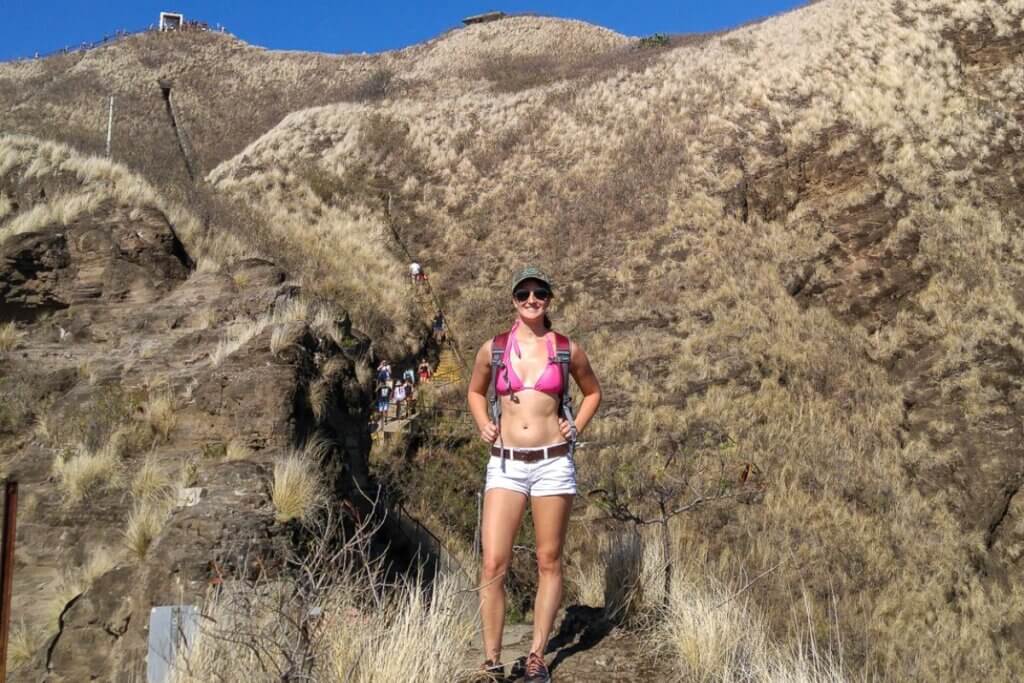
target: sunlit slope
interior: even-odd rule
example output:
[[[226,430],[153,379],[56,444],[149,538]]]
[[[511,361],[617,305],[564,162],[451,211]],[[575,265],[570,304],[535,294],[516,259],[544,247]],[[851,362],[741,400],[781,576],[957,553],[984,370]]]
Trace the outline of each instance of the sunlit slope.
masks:
[[[385,98],[405,98],[486,89],[489,83],[479,67],[500,58],[517,58],[554,50],[570,60],[625,48],[630,40],[613,32],[581,22],[518,16],[498,24],[465,27],[408,49],[372,55],[272,51],[244,43],[231,35],[204,31],[150,32],[121,38],[101,47],[38,59],[0,63],[0,131],[29,134],[70,144],[84,152],[99,153],[105,150],[109,97],[114,96],[113,150],[115,159],[144,172],[150,180],[178,184],[187,179],[163,93],[168,91],[196,171],[202,175],[278,123],[289,111],[340,101],[372,102]],[[337,52],[344,53],[348,47],[339,43]]]
[[[832,0],[692,46],[559,81],[410,100],[339,104],[296,112],[207,177],[217,188],[253,203],[324,274],[342,270],[347,247],[330,251],[332,238],[347,246],[354,225],[372,225],[383,241],[390,234],[444,281],[443,300],[465,356],[506,322],[505,279],[524,262],[536,262],[556,273],[556,324],[589,348],[606,388],[607,408],[580,466],[583,478],[629,492],[629,472],[659,451],[706,451],[708,433],[731,459],[756,463],[764,484],[764,497],[691,517],[694,542],[725,572],[779,567],[753,596],[783,629],[792,624],[789,603],[800,585],[811,595],[811,628],[826,639],[835,619],[851,662],[900,679],[1007,676],[1024,666],[1014,648],[1023,624],[1016,594],[1021,444],[1021,220],[1017,184],[1021,172],[1022,4],[995,2],[848,2]],[[385,310],[400,288],[370,287]],[[316,236],[304,246],[299,227]]]

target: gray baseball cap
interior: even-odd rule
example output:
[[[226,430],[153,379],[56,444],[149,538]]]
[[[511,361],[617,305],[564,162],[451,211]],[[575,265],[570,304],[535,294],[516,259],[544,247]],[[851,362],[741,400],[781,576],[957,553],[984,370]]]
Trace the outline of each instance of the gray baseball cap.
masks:
[[[516,273],[512,281],[512,288],[513,292],[523,281],[530,279],[538,280],[547,286],[549,290],[553,289],[550,277],[544,272],[538,268],[533,266],[529,266]]]

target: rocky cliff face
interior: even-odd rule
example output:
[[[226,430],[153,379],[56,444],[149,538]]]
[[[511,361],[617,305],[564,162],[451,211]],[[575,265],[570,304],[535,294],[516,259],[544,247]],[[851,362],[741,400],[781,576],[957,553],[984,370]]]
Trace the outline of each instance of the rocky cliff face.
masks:
[[[270,557],[286,535],[271,500],[274,458],[317,437],[329,444],[320,470],[332,498],[343,496],[354,483],[366,484],[368,393],[356,373],[369,344],[343,331],[345,321],[330,318],[326,308],[301,304],[302,293],[275,264],[255,258],[197,272],[168,218],[158,210],[100,205],[67,224],[52,221],[0,242],[0,289],[3,320],[17,322],[14,347],[0,354],[0,389],[3,393],[0,458],[4,472],[20,481],[21,493],[15,576],[15,627],[33,652],[12,680],[82,681],[138,672],[144,664],[149,610],[154,605],[198,601],[217,578],[238,570],[238,557]],[[175,499],[153,509],[152,486]],[[136,519],[153,512],[156,522],[140,535]],[[33,206],[47,202],[36,193]]]

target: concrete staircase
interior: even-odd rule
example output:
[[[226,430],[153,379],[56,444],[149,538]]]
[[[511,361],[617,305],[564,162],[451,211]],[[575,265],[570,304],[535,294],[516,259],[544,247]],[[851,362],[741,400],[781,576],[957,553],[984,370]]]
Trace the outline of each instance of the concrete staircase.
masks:
[[[461,368],[453,351],[449,348],[445,347],[440,354],[438,366],[435,370],[432,380],[441,384],[456,383],[460,381],[461,377]]]

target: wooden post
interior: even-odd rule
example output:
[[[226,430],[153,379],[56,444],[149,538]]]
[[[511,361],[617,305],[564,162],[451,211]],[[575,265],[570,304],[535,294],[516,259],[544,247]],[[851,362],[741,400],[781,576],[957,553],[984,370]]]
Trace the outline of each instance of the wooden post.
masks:
[[[16,523],[17,495],[18,485],[16,481],[7,481],[5,485],[5,497],[2,542],[2,555],[0,555],[0,683],[6,683],[6,665],[12,593]]]

